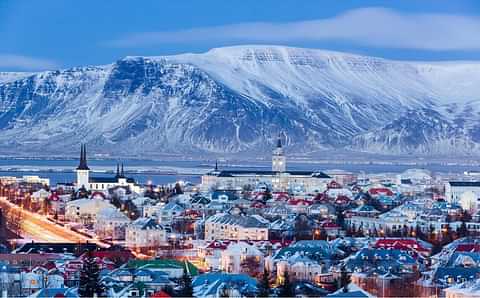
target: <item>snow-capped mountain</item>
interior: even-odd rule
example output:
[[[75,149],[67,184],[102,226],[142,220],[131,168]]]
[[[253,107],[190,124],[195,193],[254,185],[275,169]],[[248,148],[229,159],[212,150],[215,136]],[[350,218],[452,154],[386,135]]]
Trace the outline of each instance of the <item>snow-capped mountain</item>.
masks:
[[[198,152],[215,153],[257,152],[269,149],[280,131],[294,152],[307,152],[323,149],[346,148],[362,151],[390,153],[480,153],[480,124],[478,120],[479,103],[480,63],[425,63],[403,62],[327,51],[273,46],[239,46],[215,49],[206,53],[156,57],[127,57],[109,65],[76,68],[30,74],[18,74],[0,73],[0,152],[61,152],[78,150],[79,141],[87,142],[93,151],[138,154]]]

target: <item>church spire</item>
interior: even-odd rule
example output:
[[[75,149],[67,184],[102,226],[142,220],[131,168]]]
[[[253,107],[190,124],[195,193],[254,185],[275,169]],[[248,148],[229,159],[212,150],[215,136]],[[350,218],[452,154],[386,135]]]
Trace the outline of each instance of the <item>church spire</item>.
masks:
[[[89,170],[87,163],[86,152],[86,145],[84,144],[81,145],[80,159],[79,164],[77,168],[77,170]]]
[[[218,171],[218,160],[216,160],[215,163],[215,171]]]
[[[124,166],[122,162],[121,167],[120,177],[124,178],[125,177],[124,174]]]
[[[282,148],[282,145],[281,134],[279,133],[277,141],[277,146],[275,147],[279,148]]]
[[[119,178],[120,176],[120,168],[119,163],[117,163],[116,172],[116,176],[114,177]]]

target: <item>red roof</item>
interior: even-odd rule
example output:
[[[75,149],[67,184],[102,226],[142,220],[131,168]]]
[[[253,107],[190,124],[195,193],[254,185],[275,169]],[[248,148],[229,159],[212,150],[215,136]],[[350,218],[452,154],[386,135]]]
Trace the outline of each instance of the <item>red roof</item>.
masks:
[[[415,239],[408,239],[388,238],[378,239],[374,246],[376,248],[388,248],[402,250],[412,250],[420,252],[430,252],[430,249],[429,249],[425,247]]]
[[[199,211],[191,209],[188,209],[183,212],[183,214],[184,216],[199,217],[201,216],[201,213]]]
[[[59,196],[55,193],[52,193],[49,197],[48,199],[52,201],[56,201],[60,200]]]
[[[328,196],[324,193],[318,193],[314,198],[313,200],[316,201],[328,201]]]
[[[322,229],[323,228],[328,229],[339,229],[340,227],[340,226],[333,222],[328,221],[321,224]]]
[[[288,202],[289,205],[311,205],[314,204],[310,201],[303,199],[290,199]]]
[[[104,193],[103,192],[95,191],[97,192],[93,192],[91,195],[91,198],[93,198],[97,196],[100,196],[104,199],[106,199],[106,197]]]
[[[266,206],[263,202],[257,201],[253,202],[250,206],[250,207],[255,208],[264,208]]]
[[[275,200],[278,201],[287,201],[289,200],[289,196],[288,195],[284,193],[280,193],[279,195],[275,197]]]
[[[339,189],[343,187],[337,182],[333,180],[327,185],[328,190],[329,189]]]
[[[370,188],[368,192],[372,195],[382,195],[393,196],[394,194],[390,189],[386,188]]]
[[[93,251],[92,253],[93,257],[101,259],[106,259],[113,260],[117,259],[125,262],[129,260],[134,258],[134,255],[128,250],[120,250],[118,251]]]
[[[172,297],[165,292],[160,290],[161,291],[156,292],[149,297],[154,298],[167,298]]]
[[[458,252],[480,252],[480,244],[472,243],[468,243],[470,244],[460,244],[456,247],[455,251]]]
[[[225,250],[231,242],[227,240],[221,241],[219,240],[215,240],[211,242],[206,248],[213,249],[218,249]]]

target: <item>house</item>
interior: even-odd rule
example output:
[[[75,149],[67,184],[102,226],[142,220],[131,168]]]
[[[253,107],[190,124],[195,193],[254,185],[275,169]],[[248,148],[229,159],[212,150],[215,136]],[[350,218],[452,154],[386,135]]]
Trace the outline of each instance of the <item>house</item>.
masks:
[[[379,212],[381,211],[376,210],[373,206],[364,204],[354,209],[348,210],[344,212],[347,217],[355,216],[368,217],[374,217],[381,213]]]
[[[256,215],[247,216],[243,215],[234,215],[226,213],[219,213],[208,218],[205,222],[205,240],[268,240],[268,227],[270,222],[260,216]]]
[[[128,248],[140,251],[154,250],[160,246],[167,243],[167,232],[165,228],[161,225],[156,222],[154,218],[140,218],[129,224],[126,228],[126,245]]]
[[[254,297],[257,292],[257,280],[244,274],[211,273],[207,273],[198,276],[193,279],[192,284],[194,291],[194,296],[197,297],[213,298],[222,297]]]
[[[92,224],[96,221],[96,217],[102,209],[109,208],[116,208],[111,203],[105,200],[96,198],[91,199],[87,198],[83,198],[67,202],[65,217],[67,221],[75,222],[79,222],[85,224]]]
[[[337,224],[334,222],[330,220],[329,220],[322,222],[320,225],[320,229],[324,231],[328,237],[335,237],[339,236],[341,231],[341,227]]]
[[[395,194],[389,188],[381,187],[373,187],[369,189],[368,192],[373,198],[377,197],[381,195],[388,196],[392,196]]]
[[[351,283],[347,285],[347,289],[345,292],[343,288],[342,288],[331,294],[327,295],[327,297],[332,298],[353,298],[351,297],[360,298],[372,298],[376,296],[372,295],[358,286],[353,283]]]
[[[287,203],[287,207],[291,209],[294,213],[307,213],[308,207],[312,205],[314,203],[311,201],[299,198],[292,198],[294,199],[290,199]]]
[[[139,270],[141,269],[145,270],[149,270],[155,272],[160,272],[166,274],[170,278],[181,278],[186,270],[190,276],[197,276],[199,273],[198,269],[191,263],[187,261],[180,261],[172,259],[161,259],[147,260],[133,259],[128,262],[124,268]]]
[[[330,219],[336,218],[336,211],[334,206],[328,203],[326,203],[320,204],[316,203],[312,205],[310,205],[307,209],[307,214],[311,216],[314,216],[322,218],[332,218]]]
[[[144,210],[147,206],[151,206],[154,205],[154,200],[148,197],[144,197],[143,196],[135,198],[131,201],[135,207],[138,212],[138,214],[144,214]]]
[[[363,248],[353,255],[343,261],[344,264],[347,271],[360,273],[365,272],[369,272],[372,270],[380,274],[384,274],[388,272],[396,274],[407,274],[415,272],[418,272],[420,264],[418,260],[413,257],[409,252],[401,250],[393,249]]]
[[[77,288],[70,288],[60,287],[58,288],[43,288],[30,295],[29,298],[56,298],[60,297],[71,298],[77,298],[79,297]]]
[[[185,208],[174,202],[169,202],[161,207],[157,213],[158,218],[159,222],[160,223],[164,225],[171,225],[175,218],[179,217],[185,209]]]
[[[232,243],[228,245],[227,249],[221,251],[220,269],[225,272],[232,273],[263,272],[263,255],[260,250],[256,247],[245,242],[241,241],[237,243]]]
[[[115,208],[108,207],[108,208],[101,209],[96,218],[96,221],[94,225],[94,229],[96,234],[100,239],[104,239],[121,240],[125,239],[125,232],[126,226],[130,223],[130,219],[122,212]]]
[[[233,241],[227,240],[212,240],[214,241],[207,242],[206,245],[203,245],[198,248],[198,256],[204,265],[205,268],[209,268],[211,271],[216,270],[220,270],[221,266],[220,263],[221,259],[222,251],[226,250],[229,245]]]
[[[270,257],[266,257],[265,264],[266,268],[271,272],[277,272],[277,280],[281,283],[284,276],[285,271],[289,272],[291,277],[300,280],[314,281],[318,275],[327,272],[331,264],[335,259],[343,254],[341,251],[332,247],[327,241],[321,240],[301,240],[280,249]]]
[[[480,298],[480,279],[475,279],[477,280],[470,281],[466,281],[462,283],[454,285],[445,289],[444,288],[445,297],[448,298]]]
[[[425,256],[430,255],[433,246],[429,243],[415,238],[380,238],[374,243],[373,247],[377,248],[390,249],[395,249],[407,251],[411,251]]]

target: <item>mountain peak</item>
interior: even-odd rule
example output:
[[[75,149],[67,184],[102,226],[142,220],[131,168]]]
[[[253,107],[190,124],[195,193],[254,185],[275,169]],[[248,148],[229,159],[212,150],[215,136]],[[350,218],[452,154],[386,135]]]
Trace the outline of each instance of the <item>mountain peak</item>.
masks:
[[[272,137],[283,131],[288,138],[288,143],[296,152],[347,147],[362,150],[388,152],[390,147],[395,153],[414,152],[426,153],[435,148],[443,148],[450,153],[459,144],[466,144],[473,150],[480,150],[480,124],[476,119],[479,104],[480,68],[475,64],[434,64],[394,61],[331,51],[267,45],[247,45],[212,49],[206,53],[151,57],[129,56],[107,66],[74,68],[67,70],[25,75],[0,74],[0,105],[3,111],[0,115],[0,153],[15,147],[15,152],[29,151],[50,152],[63,148],[75,150],[78,140],[87,140],[91,148],[98,152],[122,152],[132,154],[146,154],[196,152],[229,154],[239,152],[268,152],[275,141]]]

